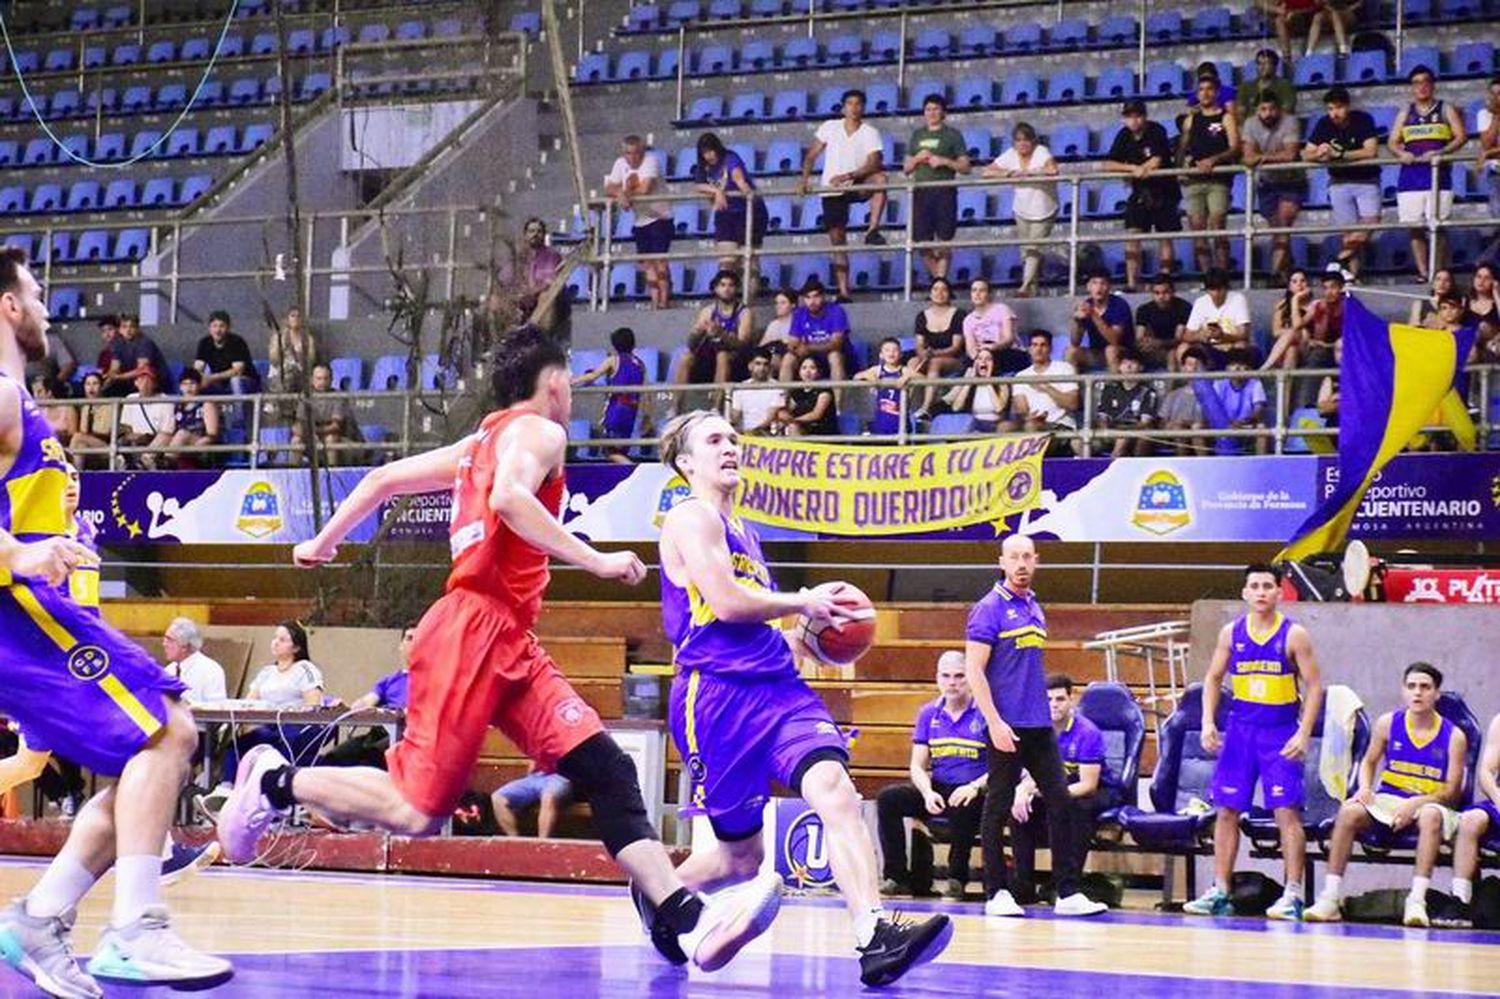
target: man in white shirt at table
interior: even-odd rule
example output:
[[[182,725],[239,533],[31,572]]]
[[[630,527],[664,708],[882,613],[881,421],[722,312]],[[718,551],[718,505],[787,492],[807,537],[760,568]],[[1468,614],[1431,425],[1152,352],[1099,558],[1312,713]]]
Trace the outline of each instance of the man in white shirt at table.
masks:
[[[180,679],[188,688],[182,699],[190,706],[227,700],[226,679],[222,666],[202,651],[203,637],[197,623],[186,617],[177,617],[167,627],[162,642],[168,673]]]

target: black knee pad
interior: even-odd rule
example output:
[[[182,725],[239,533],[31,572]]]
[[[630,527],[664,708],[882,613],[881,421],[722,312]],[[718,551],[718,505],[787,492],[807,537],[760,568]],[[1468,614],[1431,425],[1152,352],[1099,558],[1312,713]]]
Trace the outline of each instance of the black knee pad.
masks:
[[[656,833],[648,818],[635,767],[631,760],[607,734],[600,733],[591,737],[559,760],[557,772],[571,782],[590,802],[594,825],[611,857],[639,840],[656,840]]]

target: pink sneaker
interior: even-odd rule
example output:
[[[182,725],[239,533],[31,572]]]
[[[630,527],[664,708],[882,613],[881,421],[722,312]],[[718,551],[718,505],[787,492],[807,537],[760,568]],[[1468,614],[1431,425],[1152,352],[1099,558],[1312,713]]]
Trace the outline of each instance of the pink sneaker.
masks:
[[[237,864],[249,863],[255,856],[259,840],[273,821],[285,814],[283,810],[273,808],[261,791],[262,778],[267,772],[290,764],[285,757],[270,745],[260,745],[251,749],[241,760],[237,769],[234,788],[217,818],[217,835],[227,862]]]

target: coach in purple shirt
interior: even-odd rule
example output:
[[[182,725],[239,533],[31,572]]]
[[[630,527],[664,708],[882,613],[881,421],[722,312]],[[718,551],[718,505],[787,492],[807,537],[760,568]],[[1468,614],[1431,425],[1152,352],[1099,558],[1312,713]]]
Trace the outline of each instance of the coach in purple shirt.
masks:
[[[908,871],[904,819],[909,818],[945,823],[949,833],[949,881],[945,896],[962,900],[969,877],[969,859],[978,829],[988,775],[986,756],[988,741],[984,719],[974,702],[966,679],[963,652],[948,651],[939,658],[936,678],[940,696],[920,708],[913,729],[909,781],[883,789],[877,799],[878,823],[884,861],[883,894],[930,894],[933,876],[930,852],[922,862],[915,855]]]
[[[1070,677],[1055,674],[1047,678],[1048,707],[1068,783],[1069,829],[1073,837],[1068,847],[1082,870],[1100,813],[1119,802],[1118,780],[1110,771],[1106,758],[1103,734],[1092,722],[1077,711]],[[1012,802],[1012,851],[1015,863],[1014,894],[1023,903],[1035,900],[1034,855],[1047,827],[1046,807],[1035,782],[1028,773],[1017,787]]]
[[[966,673],[976,701],[985,718],[991,742],[988,752],[989,788],[981,821],[987,917],[1019,917],[1025,914],[1008,888],[1002,833],[1023,768],[1033,776],[1047,805],[1050,843],[1073,843],[1066,778],[1048,708],[1043,658],[1047,635],[1045,615],[1030,587],[1038,565],[1036,548],[1031,538],[1013,534],[1002,542],[1000,564],[1004,576],[971,610],[966,630]],[[1081,862],[1069,849],[1052,851],[1058,915],[1091,916],[1106,909],[1078,891]]]

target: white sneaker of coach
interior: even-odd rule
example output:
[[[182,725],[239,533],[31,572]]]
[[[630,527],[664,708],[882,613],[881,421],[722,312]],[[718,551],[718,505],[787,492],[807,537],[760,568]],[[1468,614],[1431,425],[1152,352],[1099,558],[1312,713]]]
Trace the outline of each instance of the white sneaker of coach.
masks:
[[[1025,916],[1024,910],[1016,901],[1008,890],[1002,889],[986,901],[984,909],[986,916],[1015,918]]]
[[[1107,911],[1108,906],[1089,898],[1081,892],[1076,892],[1057,901],[1054,907],[1055,914],[1060,916],[1081,917],[1097,915]]]

